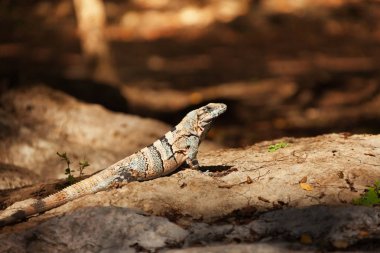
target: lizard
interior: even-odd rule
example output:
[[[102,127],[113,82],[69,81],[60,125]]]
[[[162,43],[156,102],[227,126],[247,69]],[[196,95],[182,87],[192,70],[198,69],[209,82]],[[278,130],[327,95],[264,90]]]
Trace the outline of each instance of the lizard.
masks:
[[[193,169],[199,169],[199,164],[197,158],[198,149],[201,142],[205,137],[211,126],[215,118],[225,112],[227,108],[226,104],[218,103],[211,103],[191,111],[174,127],[163,136],[152,144],[121,160],[95,174],[88,178],[69,186],[58,192],[41,199],[30,199],[23,204],[15,203],[0,213],[0,227],[18,222],[36,214],[44,212],[62,205],[77,198],[103,190],[115,183],[126,183],[134,181],[144,181],[167,175],[173,172],[185,162]]]

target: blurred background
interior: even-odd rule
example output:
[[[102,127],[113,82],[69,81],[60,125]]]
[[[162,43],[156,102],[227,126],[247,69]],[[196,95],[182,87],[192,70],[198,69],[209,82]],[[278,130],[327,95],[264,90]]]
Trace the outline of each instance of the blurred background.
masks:
[[[59,0],[55,1],[29,0],[20,1],[0,0],[0,92],[19,86],[27,86],[41,83],[63,91],[83,101],[100,104],[113,111],[135,114],[158,119],[173,125],[177,123],[187,111],[209,102],[226,102],[229,107],[227,114],[217,121],[208,138],[229,147],[245,146],[259,141],[288,136],[311,136],[333,132],[362,133],[380,133],[380,0],[184,0],[180,1],[156,0],[103,1],[99,0]]]

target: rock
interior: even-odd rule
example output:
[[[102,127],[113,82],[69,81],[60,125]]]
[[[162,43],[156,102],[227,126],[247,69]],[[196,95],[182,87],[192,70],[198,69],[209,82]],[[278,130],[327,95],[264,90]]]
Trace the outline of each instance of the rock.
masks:
[[[342,249],[346,248],[362,240],[379,240],[380,224],[380,208],[374,208],[358,206],[323,206],[317,205],[301,208],[291,208],[272,211],[259,215],[252,221],[247,224],[221,225],[211,225],[203,223],[195,223],[188,229],[190,233],[185,241],[185,245],[190,245],[207,244],[211,241],[221,241],[230,243],[235,241],[244,242],[248,242],[272,239],[270,238],[283,239],[297,241],[304,244],[311,244],[326,248],[332,247]]]
[[[10,164],[6,164],[0,163],[0,190],[17,188],[33,184],[39,181],[38,179],[38,175],[27,169],[16,166]]]
[[[152,250],[175,245],[181,242],[187,236],[188,232],[180,227],[170,222],[166,218],[149,216],[125,208],[113,207],[97,207],[84,209],[52,219],[24,232],[2,235],[0,235],[0,252],[69,252],[73,251],[78,252],[113,252],[117,251],[130,252],[135,252],[143,250]]]
[[[301,247],[298,245],[287,243],[267,243],[259,242],[261,243],[247,244],[230,244],[217,246],[195,247],[188,248],[182,249],[176,249],[165,251],[168,253],[228,253],[232,252],[235,253],[249,253],[253,252],[258,253],[289,253],[293,252],[302,253],[312,253],[316,252],[316,249],[308,249],[311,247]]]
[[[169,177],[162,177],[155,180],[143,182],[135,182],[128,184],[120,190],[104,192],[86,197],[89,201],[80,201],[69,203],[71,209],[77,205],[87,206],[89,202],[100,204],[104,198],[111,199],[111,205],[135,207],[157,215],[172,215],[176,220],[188,217],[212,222],[226,216],[249,216],[256,213],[280,208],[299,207],[305,207],[315,205],[342,205],[349,204],[377,179],[380,179],[380,135],[357,135],[349,136],[338,134],[331,134],[310,138],[291,139],[282,139],[289,145],[274,152],[268,152],[268,147],[272,144],[281,141],[264,142],[242,149],[217,150],[199,154],[199,159],[202,171],[184,170],[178,172]],[[304,182],[312,187],[311,191],[304,190],[299,182]]]
[[[139,251],[146,250],[152,252],[162,249],[176,247],[183,248],[167,251],[172,253],[201,252],[261,252],[265,253],[278,252],[315,252],[319,248],[331,248],[344,249],[362,240],[379,240],[380,209],[356,206],[346,207],[311,206],[299,209],[295,208],[273,211],[260,215],[247,224],[208,224],[195,221],[184,229],[162,217],[149,216],[127,208],[109,207],[102,207],[84,208],[64,215],[60,217],[56,217],[27,229],[0,235],[0,252],[34,252],[105,251],[109,252],[122,251]],[[218,244],[228,244],[223,246],[210,246]],[[194,247],[194,245],[204,245],[207,247]],[[290,240],[291,244],[280,240]],[[241,241],[241,245],[231,244]],[[348,252],[367,252],[365,251],[344,251]],[[303,238],[310,238],[309,242]]]
[[[237,242],[251,243],[264,240],[291,241],[322,248],[349,249],[356,245],[365,245],[365,242],[380,241],[380,211],[378,207],[371,207],[352,206],[352,200],[359,197],[367,187],[380,178],[380,135],[362,135],[331,134],[310,138],[289,138],[268,142],[264,142],[242,149],[217,150],[198,153],[202,171],[183,169],[171,175],[144,182],[132,182],[119,189],[110,189],[83,197],[30,219],[26,222],[1,229],[0,233],[21,233],[55,217],[78,211],[89,207],[110,206],[125,207],[142,210],[150,214],[164,216],[187,230],[188,234],[177,247],[189,247],[197,245],[209,245]],[[281,142],[288,143],[277,149],[269,153],[269,146]],[[380,245],[375,244],[373,248],[380,249]],[[104,219],[99,215],[98,220]]]

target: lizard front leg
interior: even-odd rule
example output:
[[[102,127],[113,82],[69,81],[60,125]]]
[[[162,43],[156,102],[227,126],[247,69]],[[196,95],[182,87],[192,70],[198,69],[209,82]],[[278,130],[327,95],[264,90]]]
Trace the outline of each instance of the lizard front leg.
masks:
[[[196,136],[190,136],[187,140],[188,151],[187,152],[187,157],[186,162],[190,167],[192,169],[198,170],[200,166],[199,167],[199,163],[196,157],[198,152],[199,144],[199,138]]]

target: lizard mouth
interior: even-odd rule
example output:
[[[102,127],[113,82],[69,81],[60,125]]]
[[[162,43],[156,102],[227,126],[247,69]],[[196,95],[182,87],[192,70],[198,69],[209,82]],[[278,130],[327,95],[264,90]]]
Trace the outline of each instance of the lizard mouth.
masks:
[[[214,118],[208,118],[210,119],[205,119],[204,122],[208,124],[209,122],[210,124],[213,119]]]

